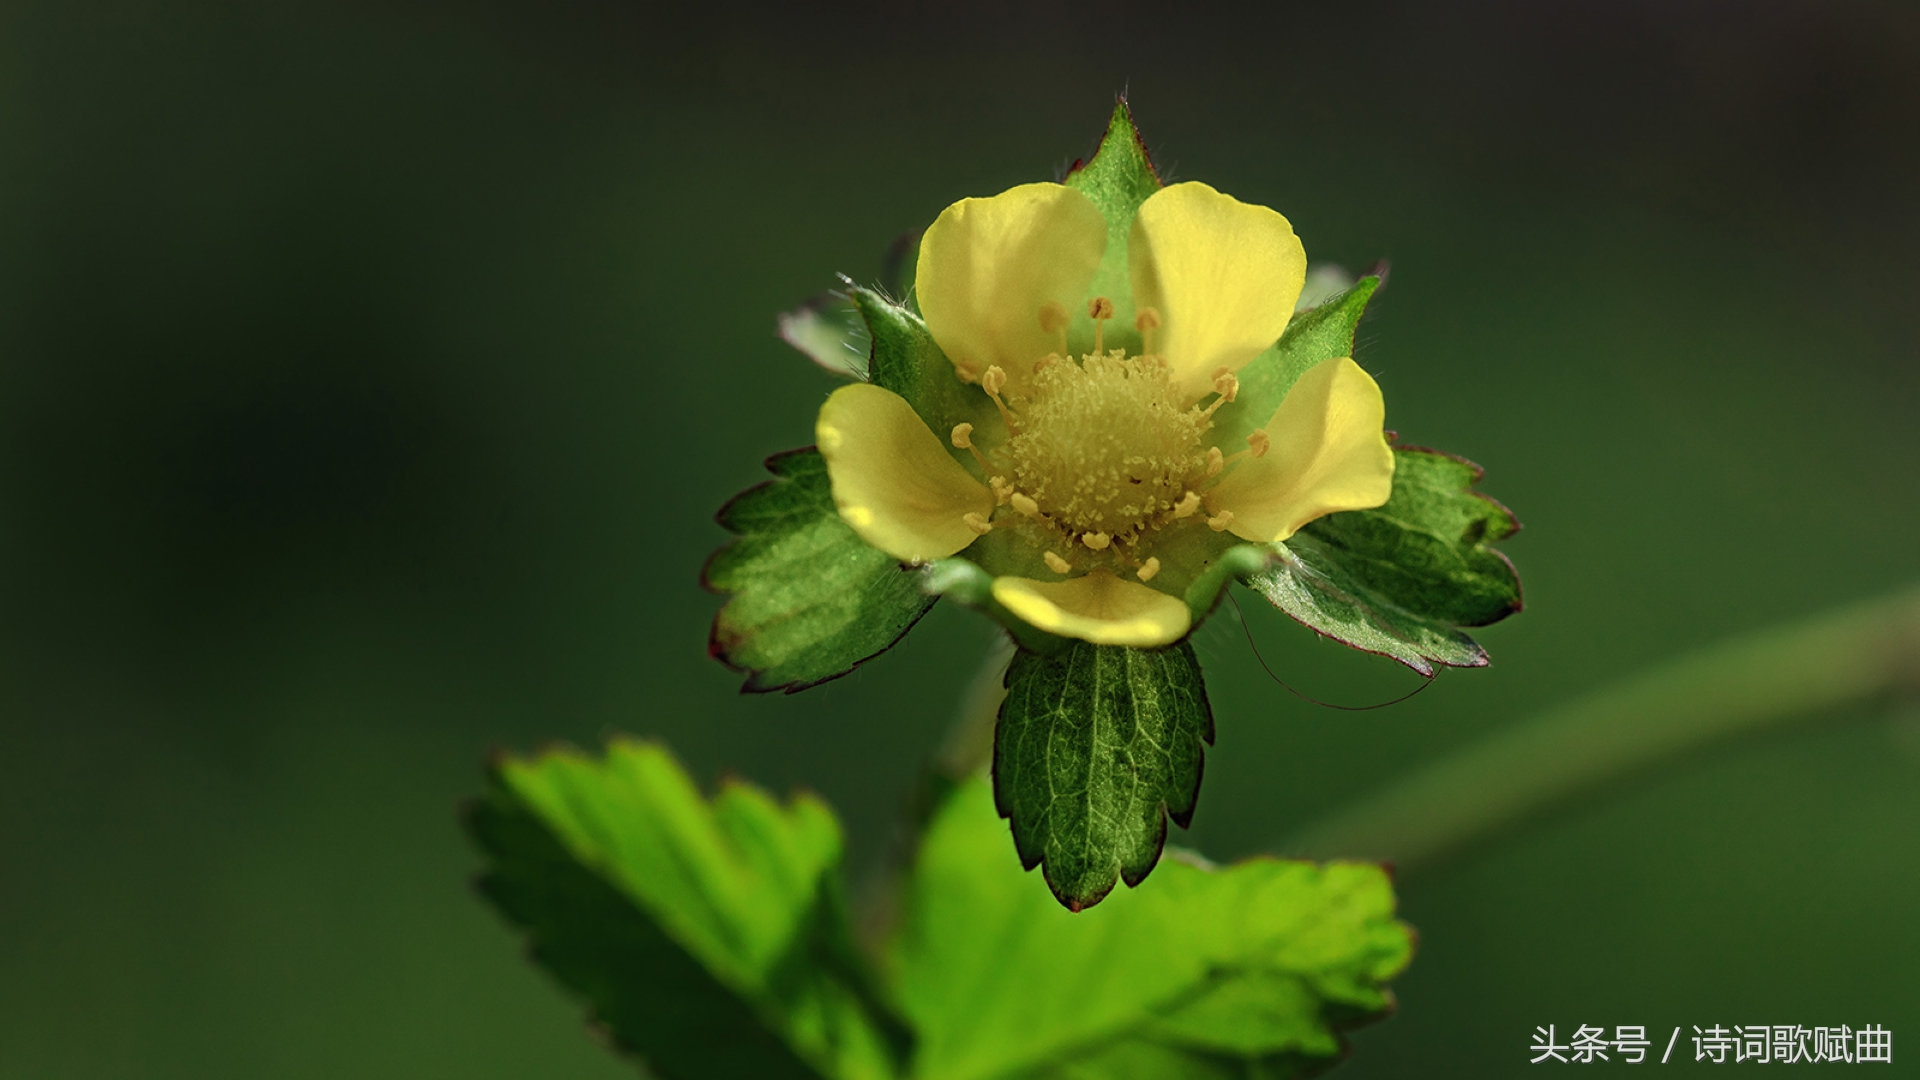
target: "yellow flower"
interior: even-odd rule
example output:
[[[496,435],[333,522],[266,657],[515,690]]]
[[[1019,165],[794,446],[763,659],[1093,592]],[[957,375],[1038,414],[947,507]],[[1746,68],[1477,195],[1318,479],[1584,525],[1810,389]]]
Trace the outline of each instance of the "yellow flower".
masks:
[[[977,420],[935,432],[903,397],[878,386],[858,382],[829,396],[815,427],[839,514],[866,542],[907,563],[925,563],[963,553],[993,576],[991,598],[1006,611],[1045,632],[1107,645],[1167,645],[1187,635],[1194,619],[1183,590],[1235,540],[1271,545],[1328,512],[1379,507],[1390,495],[1394,459],[1383,434],[1384,405],[1376,382],[1349,358],[1326,360],[1303,373],[1270,417],[1253,419],[1239,445],[1220,445],[1215,418],[1240,389],[1236,372],[1279,339],[1294,311],[1307,268],[1303,247],[1284,216],[1190,181],[1162,188],[1141,203],[1124,237],[1127,264],[1123,295],[1090,295],[1110,241],[1108,221],[1084,194],[1063,184],[1037,183],[949,206],[922,238],[914,285],[928,331],[981,402]]]

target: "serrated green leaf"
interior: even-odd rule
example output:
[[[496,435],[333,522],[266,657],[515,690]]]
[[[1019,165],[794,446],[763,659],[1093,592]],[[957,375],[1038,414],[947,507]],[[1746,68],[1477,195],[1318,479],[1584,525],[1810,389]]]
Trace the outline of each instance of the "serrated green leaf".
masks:
[[[855,287],[848,291],[849,298],[864,318],[872,344],[868,367],[870,382],[902,396],[939,437],[943,446],[949,444],[946,435],[959,422],[981,423],[993,410],[989,400],[979,388],[962,382],[919,316],[870,290]],[[955,457],[972,468],[971,457],[955,451]]]
[[[1490,624],[1521,609],[1522,595],[1517,573],[1505,556],[1489,545],[1517,532],[1518,522],[1504,506],[1472,490],[1482,474],[1477,465],[1435,451],[1398,446],[1392,495],[1382,508],[1333,514],[1309,524],[1280,547],[1275,565],[1247,577],[1248,584],[1296,620],[1349,645],[1396,659],[1424,675],[1432,675],[1434,663],[1459,667],[1482,666],[1488,662],[1485,650],[1459,628]]]
[[[833,504],[825,462],[816,449],[808,448],[773,456],[766,465],[776,478],[739,494],[719,512],[718,523],[739,537],[709,559],[702,578],[707,587],[730,596],[713,623],[709,649],[732,667],[750,673],[743,689],[761,691],[783,688],[790,692],[842,675],[894,644],[936,600],[920,590],[916,573],[864,542],[841,520]]]
[[[1009,861],[985,784],[975,780],[959,787],[931,822],[910,881],[902,929],[892,951],[893,984],[918,1037],[911,1075],[928,1080],[1205,1080],[1296,1075],[1302,1068],[1322,1068],[1343,1053],[1339,1029],[1376,1017],[1392,1006],[1385,986],[1411,956],[1411,932],[1394,920],[1391,882],[1378,866],[1354,863],[1315,864],[1258,859],[1220,869],[1171,857],[1143,887],[1117,894],[1095,909],[1071,914],[1045,896]]]
[[[1319,305],[1294,316],[1278,341],[1238,371],[1239,389],[1234,401],[1222,407],[1215,416],[1216,446],[1235,446],[1271,419],[1290,389],[1305,371],[1326,360],[1352,356],[1355,330],[1380,282],[1378,277],[1368,275]]]
[[[534,957],[562,983],[583,997],[614,1038],[668,1080],[745,1076],[798,1080],[882,1080],[896,1075],[905,1031],[879,1007],[850,939],[838,874],[842,845],[838,824],[826,806],[804,794],[782,806],[758,788],[732,782],[706,801],[673,757],[654,743],[616,740],[601,760],[566,750],[496,763],[491,792],[469,815],[469,830],[490,859],[480,889],[530,939]]]
[[[1117,300],[1131,295],[1129,240],[1133,219],[1140,205],[1163,186],[1133,120],[1128,103],[1123,99],[1116,103],[1108,128],[1092,158],[1073,167],[1063,183],[1082,192],[1102,214],[1108,226],[1108,242],[1098,271],[1089,287],[1088,296],[1106,296]],[[1090,350],[1094,328],[1084,309],[1072,312],[1070,332],[1075,353]],[[1138,336],[1126,319],[1107,328],[1107,344],[1139,351]]]
[[[1213,723],[1198,662],[1187,642],[1152,650],[1074,642],[1055,654],[1042,655],[1023,649],[1011,661],[995,736],[993,770],[996,806],[1009,821],[1023,867],[1041,866],[1048,885],[1062,905],[1077,911],[1100,902],[1120,879],[1137,886],[1156,865],[1165,840],[1168,817],[1185,828],[1196,805],[1205,745],[1213,740]]]
[[[833,375],[866,379],[870,346],[866,326],[854,304],[843,295],[830,293],[815,297],[792,311],[781,313],[776,319],[779,336],[819,366]]]

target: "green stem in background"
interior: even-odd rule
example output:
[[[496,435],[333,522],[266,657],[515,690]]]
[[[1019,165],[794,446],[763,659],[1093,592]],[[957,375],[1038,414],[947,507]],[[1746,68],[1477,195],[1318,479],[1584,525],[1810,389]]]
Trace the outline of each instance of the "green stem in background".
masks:
[[[1365,857],[1392,860],[1401,873],[1426,869],[1466,846],[1579,792],[1687,751],[1880,696],[1920,690],[1920,588],[1908,588],[1894,595],[1728,640],[1612,684],[1448,757],[1307,826],[1278,846],[1283,855]]]
[[[856,934],[871,950],[878,952],[889,934],[896,930],[904,884],[919,849],[923,831],[953,789],[986,768],[991,759],[999,707],[1006,696],[1005,673],[1016,651],[1015,643],[1005,635],[998,635],[963,694],[953,723],[920,777],[908,813],[893,837],[887,857],[865,877],[855,892]]]
[[[1006,696],[1005,675],[1016,649],[1012,640],[1002,634],[989,648],[980,668],[966,690],[953,726],[949,730],[932,763],[938,773],[953,781],[963,780],[986,766],[991,759],[995,731],[1000,705]]]

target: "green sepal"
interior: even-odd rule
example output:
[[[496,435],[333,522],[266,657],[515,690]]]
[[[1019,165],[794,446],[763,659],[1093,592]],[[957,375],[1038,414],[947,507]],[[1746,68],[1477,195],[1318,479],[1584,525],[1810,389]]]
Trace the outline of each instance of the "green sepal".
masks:
[[[999,623],[1022,650],[1044,655],[1053,655],[1075,644],[1075,640],[1038,629],[1002,606],[992,593],[994,576],[967,558],[951,557],[930,563],[922,572],[921,587],[930,595],[948,597],[982,612]]]
[[[1246,578],[1247,583],[1296,620],[1346,644],[1398,660],[1423,675],[1432,675],[1434,663],[1461,668],[1488,664],[1486,651],[1459,628],[1487,625],[1522,609],[1523,599],[1518,573],[1504,554],[1491,546],[1519,530],[1518,520],[1504,506],[1472,489],[1484,474],[1476,464],[1436,451],[1405,446],[1395,448],[1395,474],[1389,502],[1376,509],[1334,513],[1309,524],[1276,550],[1275,564]]]
[[[1129,104],[1122,98],[1116,103],[1108,128],[1091,159],[1073,164],[1063,183],[1085,194],[1104,217],[1108,228],[1107,247],[1086,295],[1110,297],[1117,301],[1132,295],[1128,249],[1133,221],[1139,206],[1163,185],[1131,116]],[[1071,348],[1077,354],[1091,349],[1094,325],[1084,309],[1073,310],[1069,329]],[[1141,345],[1129,319],[1117,321],[1106,329],[1106,345],[1138,352]]]
[[[923,1080],[998,1077],[1049,1080],[1213,1080],[1287,1077],[1328,1067],[1344,1053],[1342,1030],[1383,1016],[1394,1004],[1386,985],[1412,956],[1412,930],[1395,920],[1392,881],[1377,864],[1318,864],[1258,858],[1220,868],[1172,851],[1144,887],[1115,894],[1091,910],[1071,914],[1034,886],[1005,855],[1005,838],[985,782],[960,784],[934,813],[909,878],[902,926],[891,955],[898,998],[917,1035],[914,1075]]]
[[[502,757],[490,769],[490,792],[467,812],[468,830],[489,860],[478,887],[508,920],[528,934],[533,959],[582,999],[618,1046],[643,1058],[653,1073],[670,1080],[744,1075],[786,1080],[882,1080],[896,1076],[909,1047],[905,1028],[885,1007],[850,934],[839,870],[843,846],[838,824],[827,806],[804,794],[782,805],[756,787],[728,782],[709,802],[665,749],[652,743],[616,739],[600,760],[566,749],[530,758]]]
[[[980,424],[997,415],[986,395],[977,387],[963,382],[918,315],[869,289],[850,287],[847,296],[864,319],[871,342],[867,376],[871,382],[904,398],[946,447],[950,443],[946,435],[961,422]],[[973,468],[971,456],[948,447],[958,460]]]
[[[1215,444],[1222,447],[1239,446],[1249,434],[1267,424],[1299,377],[1312,367],[1327,360],[1352,356],[1355,331],[1381,281],[1377,276],[1366,276],[1321,304],[1295,315],[1278,341],[1238,370],[1239,389],[1234,401],[1221,407],[1214,417]]]
[[[742,690],[760,692],[781,689],[793,692],[845,674],[896,643],[936,601],[919,588],[917,572],[864,542],[841,520],[833,503],[825,461],[815,448],[804,448],[769,457],[765,466],[776,478],[737,495],[716,515],[719,523],[739,538],[713,554],[703,571],[702,584],[729,597],[712,623],[710,653],[749,676]]]
[[[1187,642],[1154,650],[1076,642],[1049,656],[1021,649],[1010,662],[994,740],[993,773],[996,808],[1009,821],[1022,866],[1040,866],[1054,897],[1076,912],[1100,902],[1120,879],[1137,886],[1155,867],[1165,842],[1168,818],[1186,828],[1197,803],[1205,745],[1213,742],[1213,721],[1197,659]]]

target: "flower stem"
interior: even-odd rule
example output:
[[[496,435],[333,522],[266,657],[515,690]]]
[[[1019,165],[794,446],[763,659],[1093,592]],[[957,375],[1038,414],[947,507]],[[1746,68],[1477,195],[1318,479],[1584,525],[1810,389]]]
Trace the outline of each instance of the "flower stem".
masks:
[[[1851,703],[1920,691],[1920,588],[1908,588],[1890,596],[1740,636],[1615,682],[1428,766],[1308,825],[1279,845],[1289,855],[1367,857],[1391,860],[1400,874],[1424,870],[1492,834],[1583,791],[1685,752],[1798,719],[1814,719]]]

